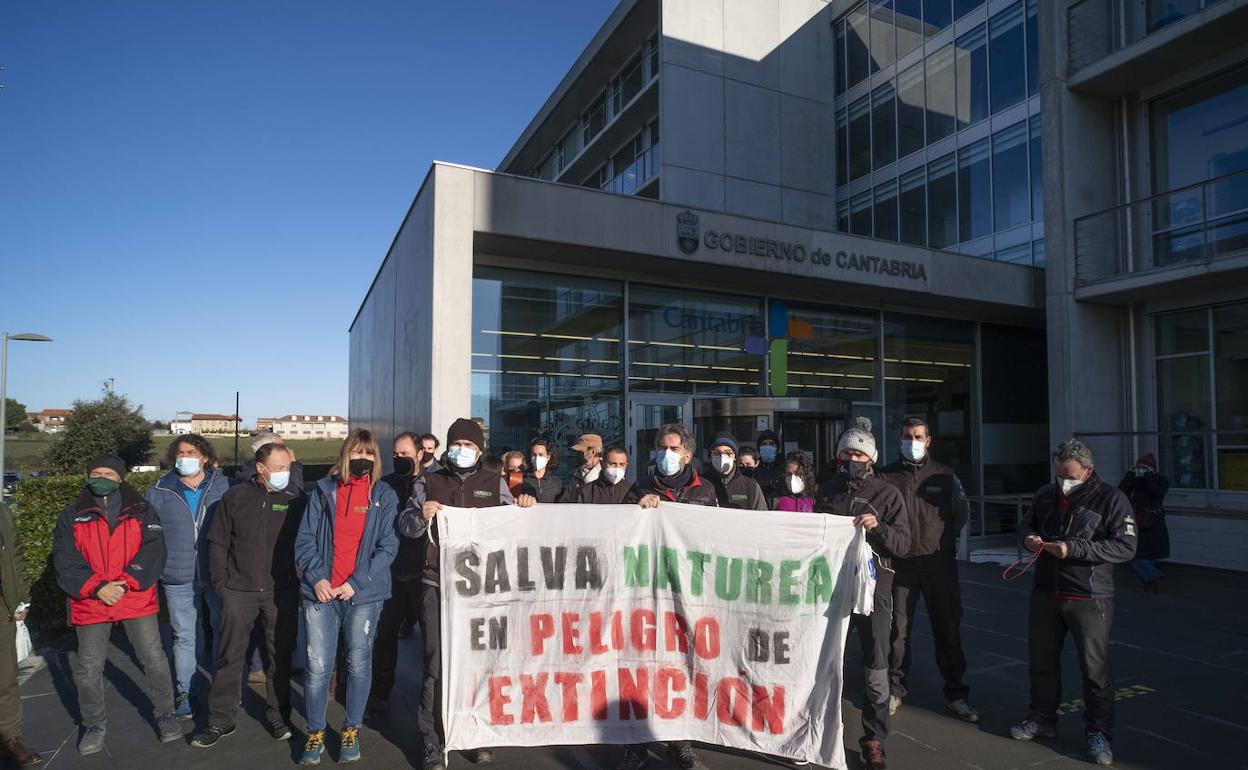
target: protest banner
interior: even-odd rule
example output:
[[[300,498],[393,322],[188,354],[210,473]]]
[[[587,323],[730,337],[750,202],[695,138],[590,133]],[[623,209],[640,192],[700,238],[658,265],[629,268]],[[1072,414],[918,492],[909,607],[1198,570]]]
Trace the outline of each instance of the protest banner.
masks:
[[[844,768],[841,709],[843,646],[851,611],[869,612],[874,582],[868,546],[849,518],[816,514],[728,510],[664,502],[649,511],[636,506],[552,505],[474,509],[443,508],[436,519],[441,546],[443,701],[447,750],[507,746],[641,743],[688,739]]]

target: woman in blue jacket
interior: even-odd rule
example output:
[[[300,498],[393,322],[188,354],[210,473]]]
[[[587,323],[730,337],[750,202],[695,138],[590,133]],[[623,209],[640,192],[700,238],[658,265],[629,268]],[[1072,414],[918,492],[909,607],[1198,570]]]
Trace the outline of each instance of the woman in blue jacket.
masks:
[[[341,735],[339,762],[360,759],[359,732],[371,684],[373,638],[383,602],[391,595],[390,568],[398,547],[396,524],[398,501],[393,489],[379,482],[382,473],[379,446],[368,430],[354,430],[344,442],[336,465],[328,476],[316,483],[299,528],[295,549],[301,584],[309,651],[304,684],[305,716],[309,730],[299,764],[318,765],[323,752],[329,682],[335,663],[339,633],[345,638],[347,671],[346,720]]]

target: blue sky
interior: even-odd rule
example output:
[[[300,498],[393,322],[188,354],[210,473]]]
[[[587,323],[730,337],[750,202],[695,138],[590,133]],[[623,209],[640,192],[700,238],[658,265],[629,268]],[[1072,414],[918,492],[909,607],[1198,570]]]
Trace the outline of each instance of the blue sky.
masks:
[[[616,4],[616,0],[476,0],[469,2],[270,0],[261,3],[140,1],[114,2],[9,0],[0,11],[0,240],[0,330],[40,332],[56,338],[53,344],[10,343],[9,394],[32,409],[67,407],[75,399],[96,397],[108,377],[153,419],[169,420],[176,410],[229,412],[240,389],[243,418],[305,412],[347,414],[347,328],[431,160],[494,167]]]

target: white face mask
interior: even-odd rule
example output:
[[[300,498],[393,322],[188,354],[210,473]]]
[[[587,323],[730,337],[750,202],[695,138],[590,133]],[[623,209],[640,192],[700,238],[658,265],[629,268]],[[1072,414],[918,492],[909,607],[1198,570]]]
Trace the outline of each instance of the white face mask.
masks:
[[[478,457],[477,451],[461,445],[456,445],[449,448],[447,454],[449,460],[457,467],[461,469],[465,469],[470,468],[476,464]]]
[[[735,459],[719,453],[712,455],[712,462],[715,469],[721,474],[725,475],[729,473],[733,467]]]
[[[601,473],[602,468],[601,463],[595,465],[586,472],[584,476],[584,480],[587,484],[598,479]]]
[[[613,485],[619,483],[625,477],[625,468],[615,467],[608,467],[602,472],[605,476]]]
[[[681,453],[670,449],[666,449],[661,451],[657,459],[657,466],[663,476],[671,476],[677,473],[681,470]]]
[[[787,485],[790,492],[795,495],[801,494],[805,488],[804,482],[798,475],[787,475]]]
[[[919,462],[926,456],[927,448],[923,441],[913,440],[903,440],[900,445],[900,451],[904,458],[912,462]]]
[[[541,471],[545,469],[549,461],[549,456],[537,456],[535,455],[530,458],[533,468],[538,471]]]
[[[1080,479],[1072,479],[1062,478],[1060,481],[1061,488],[1064,495],[1068,496],[1078,487],[1084,483],[1084,480]]]

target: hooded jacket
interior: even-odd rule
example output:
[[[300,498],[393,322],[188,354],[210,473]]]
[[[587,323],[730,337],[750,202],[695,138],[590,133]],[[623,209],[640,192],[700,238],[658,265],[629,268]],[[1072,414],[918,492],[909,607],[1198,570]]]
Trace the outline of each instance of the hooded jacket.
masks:
[[[355,568],[347,580],[354,591],[350,604],[361,605],[386,600],[391,594],[391,565],[398,547],[396,524],[398,501],[394,492],[388,485],[378,482],[372,487],[368,514],[357,552]],[[316,602],[314,586],[321,580],[330,580],[334,555],[334,528],[338,478],[327,475],[315,484],[298,529],[295,546],[295,560],[301,576],[301,591],[304,598]]]
[[[250,480],[233,487],[222,497],[206,535],[211,585],[220,593],[226,588],[238,591],[257,591],[294,588],[298,583],[294,557],[296,536],[308,500],[301,489],[290,485],[279,491],[270,490],[265,483],[253,474]]]
[[[209,573],[206,547],[200,547],[199,537],[207,532],[218,503],[233,482],[217,469],[207,467],[201,484],[205,487],[195,511],[190,510],[181,491],[184,485],[176,471],[169,471],[146,490],[145,497],[159,517],[164,530],[168,559],[163,580],[166,584],[180,585],[195,582],[207,582]]]
[[[893,486],[879,476],[872,474],[857,480],[851,480],[846,474],[839,474],[819,488],[814,508],[816,512],[855,517],[867,513],[874,513],[878,523],[876,528],[866,533],[866,539],[876,556],[878,563],[886,569],[894,569],[894,560],[910,551],[911,541],[909,519],[901,493]],[[877,576],[878,584],[885,581],[882,574]]]
[[[969,506],[964,489],[951,468],[939,463],[928,456],[918,463],[902,459],[879,470],[877,475],[898,489],[902,496],[909,515],[911,535],[911,545],[908,553],[898,563],[899,568],[923,571],[933,571],[955,563],[957,538],[968,518]]]
[[[15,522],[10,509],[0,502],[0,610],[10,621],[21,605],[30,601],[29,587],[25,575],[25,566],[24,553],[17,534]]]
[[[165,568],[166,552],[161,522],[149,503],[124,481],[114,495],[121,497],[111,517],[108,512],[112,498],[98,499],[85,487],[77,499],[59,516],[54,534],[53,559],[58,586],[69,596],[71,624],[81,625],[128,620],[153,614],[159,609],[155,585]],[[119,602],[110,607],[98,598],[98,590],[108,583],[117,580],[124,581],[126,590]]]

